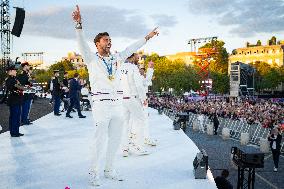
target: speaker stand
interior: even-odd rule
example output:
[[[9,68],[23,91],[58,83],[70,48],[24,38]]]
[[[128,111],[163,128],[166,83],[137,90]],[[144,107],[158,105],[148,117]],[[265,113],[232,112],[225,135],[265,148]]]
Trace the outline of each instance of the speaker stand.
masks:
[[[238,167],[238,176],[237,189],[254,189],[255,177],[255,168],[241,168],[239,165]],[[245,178],[245,173],[247,173],[247,178]]]

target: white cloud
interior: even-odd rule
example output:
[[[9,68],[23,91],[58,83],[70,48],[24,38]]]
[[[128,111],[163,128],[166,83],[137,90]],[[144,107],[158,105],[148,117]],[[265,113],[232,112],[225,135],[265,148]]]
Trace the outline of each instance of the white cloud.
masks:
[[[109,6],[84,6],[80,7],[82,15],[85,34],[89,39],[93,38],[97,33],[106,31],[109,32],[112,37],[122,37],[131,39],[135,39],[145,35],[152,29],[147,25],[145,17],[135,10],[120,9]],[[55,8],[49,8],[36,12],[27,13],[25,24],[23,31],[24,34],[40,36],[47,36],[57,38],[62,38],[66,39],[75,38],[74,24],[71,17],[73,8],[69,7],[57,7]],[[171,27],[177,23],[175,17],[161,14],[154,18],[153,16],[152,19],[155,23],[160,24],[165,27]]]
[[[204,1],[196,0],[189,0],[189,11],[194,14],[210,16],[212,20],[216,20],[220,25],[232,27],[231,32],[236,34],[241,37],[248,37],[253,36],[257,33],[261,33],[284,32],[284,0],[234,0],[230,1],[226,0],[202,0]]]

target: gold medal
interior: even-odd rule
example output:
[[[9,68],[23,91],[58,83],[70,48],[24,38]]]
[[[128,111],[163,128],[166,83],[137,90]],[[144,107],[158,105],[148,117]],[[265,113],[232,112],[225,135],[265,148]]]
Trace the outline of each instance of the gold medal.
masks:
[[[112,81],[114,80],[114,76],[113,75],[109,75],[108,78],[111,82]]]

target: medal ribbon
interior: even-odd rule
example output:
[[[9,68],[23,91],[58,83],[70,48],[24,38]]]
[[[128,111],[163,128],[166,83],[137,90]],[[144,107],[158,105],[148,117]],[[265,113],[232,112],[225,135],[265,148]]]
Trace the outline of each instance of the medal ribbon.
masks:
[[[107,69],[107,71],[110,77],[111,76],[112,76],[113,69],[111,68],[113,68],[112,65],[113,67],[112,62],[113,58],[112,56],[110,60],[111,62],[110,66],[109,63],[108,65],[105,59],[97,53],[96,53],[98,57],[102,60]]]

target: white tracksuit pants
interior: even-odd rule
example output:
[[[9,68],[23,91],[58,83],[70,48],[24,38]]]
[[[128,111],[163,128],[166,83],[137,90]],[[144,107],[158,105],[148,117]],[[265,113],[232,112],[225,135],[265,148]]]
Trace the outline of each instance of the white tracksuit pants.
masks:
[[[115,157],[116,153],[120,147],[121,139],[123,131],[123,108],[122,104],[113,104],[106,102],[94,102],[92,108],[93,114],[93,118],[96,125],[95,135],[94,140],[95,138],[93,157],[93,163],[92,167],[94,171],[98,171],[101,157],[104,156],[106,147],[106,159],[105,170],[114,170],[113,164]]]
[[[144,139],[146,140],[150,140],[149,125],[149,117],[148,113],[149,115],[148,109],[148,105],[144,106],[143,105],[143,109],[145,117],[144,124]]]
[[[132,99],[124,99],[123,104],[125,113],[124,128],[124,133],[122,141],[122,146],[124,150],[128,150],[129,148],[129,136],[131,132],[132,128],[132,124],[138,127],[135,127],[136,134],[136,142],[135,144],[142,150],[144,150],[144,126],[145,116],[141,103],[140,99],[134,98],[130,98]],[[131,125],[130,121],[130,119],[132,123]]]

